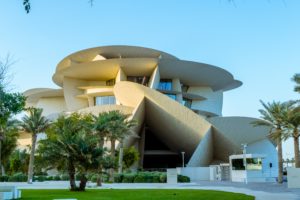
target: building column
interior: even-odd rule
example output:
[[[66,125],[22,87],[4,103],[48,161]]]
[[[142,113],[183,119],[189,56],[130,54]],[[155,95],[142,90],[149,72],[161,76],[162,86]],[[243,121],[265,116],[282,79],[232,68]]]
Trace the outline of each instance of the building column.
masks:
[[[182,103],[183,98],[182,95],[181,91],[182,93],[181,84],[179,78],[175,78],[173,79],[172,80],[172,90],[180,93],[178,94],[176,94],[176,101],[180,103]]]

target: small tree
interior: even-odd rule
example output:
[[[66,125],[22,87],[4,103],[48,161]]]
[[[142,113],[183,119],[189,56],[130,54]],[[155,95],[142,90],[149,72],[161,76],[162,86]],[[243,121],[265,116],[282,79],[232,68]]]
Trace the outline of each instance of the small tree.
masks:
[[[107,136],[111,143],[111,156],[114,161],[115,159],[115,150],[116,146],[115,145],[116,141],[120,141],[120,146],[119,165],[119,172],[122,171],[123,150],[123,142],[124,138],[133,133],[130,131],[132,127],[136,125],[136,123],[134,120],[130,120],[128,119],[128,115],[126,115],[117,110],[113,111],[107,112],[108,118],[107,128],[108,132],[108,136]],[[110,181],[114,182],[114,168],[110,168]]]
[[[3,169],[2,162],[1,154],[2,148],[2,144],[5,139],[6,131],[7,126],[8,128],[9,118],[10,120],[13,115],[20,113],[23,109],[25,105],[25,98],[22,94],[18,93],[10,93],[6,92],[3,84],[4,78],[4,72],[1,72],[1,68],[0,69],[0,168]],[[3,172],[1,169],[1,173],[3,176],[2,172]],[[0,62],[0,67],[1,67],[1,63]]]
[[[278,160],[278,183],[282,183],[283,181],[283,166],[282,145],[282,141],[285,137],[284,132],[285,120],[288,112],[291,107],[293,106],[294,102],[287,102],[283,103],[279,102],[265,103],[262,101],[260,101],[264,109],[260,109],[259,111],[263,120],[259,120],[254,122],[254,126],[265,126],[270,127],[270,131],[269,136],[271,139],[275,140],[277,144]]]
[[[286,137],[292,137],[294,142],[294,150],[295,166],[296,168],[300,168],[300,160],[299,143],[299,139],[300,133],[299,135],[300,119],[300,107],[294,107],[296,108],[291,108],[288,112],[286,117],[285,120],[287,132]]]
[[[98,144],[98,137],[93,134],[92,135],[91,126],[92,119],[90,115],[82,115],[74,113],[69,116],[61,116],[55,121],[47,131],[47,139],[40,141],[39,152],[41,156],[51,168],[64,167],[68,170],[71,191],[84,191],[85,189],[87,179],[85,174],[89,171],[96,171],[100,163],[104,151]],[[79,187],[76,186],[75,177],[76,171],[80,173],[80,183]]]
[[[42,115],[43,110],[39,108],[28,108],[27,110],[29,114],[29,115],[24,116],[22,119],[23,123],[21,125],[25,132],[31,133],[32,138],[30,158],[28,170],[28,178],[27,182],[32,184],[33,172],[34,164],[35,148],[36,150],[37,135],[38,133],[42,133],[46,131],[50,124],[48,119],[47,119],[43,116]]]
[[[18,121],[14,120],[9,120],[7,123],[6,127],[4,127],[5,136],[6,136],[2,142],[2,147],[1,156],[0,156],[2,160],[1,159],[1,163],[7,163],[9,162],[9,158],[17,146],[17,139],[19,135],[18,133],[18,129],[17,127]],[[5,166],[2,165],[1,168],[2,175],[5,175]]]
[[[124,169],[128,169],[135,163],[139,160],[139,153],[136,149],[136,148],[132,146],[128,148],[124,148],[123,159],[123,163]]]

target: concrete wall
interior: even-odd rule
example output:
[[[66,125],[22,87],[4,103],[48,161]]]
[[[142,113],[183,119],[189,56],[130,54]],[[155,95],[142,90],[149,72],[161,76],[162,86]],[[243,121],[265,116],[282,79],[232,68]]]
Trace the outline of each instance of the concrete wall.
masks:
[[[288,169],[287,167],[287,172],[288,178],[287,176],[288,184],[288,188],[300,188],[300,168],[293,168],[289,167]]]
[[[261,173],[262,176],[268,178],[274,178],[278,176],[278,164],[277,151],[275,147],[268,139],[263,139],[265,140],[258,141],[254,143],[250,144],[248,144],[247,150],[247,154],[263,154],[266,156],[262,161],[262,167],[263,169]],[[259,175],[252,172],[253,177],[257,177]],[[269,163],[272,163],[272,167],[271,169]]]
[[[213,142],[214,144],[211,128],[207,131],[207,132],[204,137],[200,142],[193,154],[187,165],[188,167],[205,166],[209,165],[212,162],[214,153]],[[204,152],[206,153],[203,153]]]
[[[198,87],[192,86],[188,89],[187,93],[198,94],[208,99],[204,100],[193,100],[191,108],[193,109],[205,111],[213,113],[219,116],[223,115],[222,114],[223,97],[223,93],[222,91],[218,91],[214,92],[211,88],[207,87]]]
[[[149,87],[153,89],[156,89],[158,87],[160,80],[159,67],[157,66],[153,72],[150,78],[149,83]]]
[[[84,86],[89,85],[87,81],[80,80],[66,77],[64,77],[63,83],[64,91],[64,95],[66,102],[66,106],[67,104],[68,111],[73,111],[87,107],[88,107],[88,103],[87,99],[81,99],[76,96],[84,93],[83,92],[83,91],[77,88],[80,86]]]
[[[210,167],[187,167],[183,168],[177,168],[177,172],[182,175],[187,176],[192,180],[190,181],[206,181],[210,180]]]
[[[37,103],[36,106],[36,107],[44,109],[43,110],[43,115],[46,116],[47,116],[54,113],[60,113],[64,111],[67,111],[67,109],[65,101],[63,97],[50,97],[48,98],[40,98]]]

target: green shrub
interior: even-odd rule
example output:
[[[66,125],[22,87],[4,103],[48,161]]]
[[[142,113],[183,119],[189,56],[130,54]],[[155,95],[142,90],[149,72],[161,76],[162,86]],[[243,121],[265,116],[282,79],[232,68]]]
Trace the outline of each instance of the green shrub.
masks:
[[[39,175],[41,176],[35,176],[33,177],[33,181],[43,182],[44,181],[48,178],[47,177],[43,175]]]
[[[53,180],[53,176],[47,176],[46,179],[48,181],[52,181]]]
[[[121,183],[123,178],[123,174],[115,174],[114,177],[114,182],[117,183]]]
[[[152,183],[160,183],[160,174],[153,174]]]
[[[80,180],[81,176],[80,174],[76,174],[75,176],[75,180],[78,181]]]
[[[96,183],[98,178],[98,175],[97,174],[93,174],[89,179],[91,182]]]
[[[0,182],[8,182],[9,176],[5,175],[1,176],[0,177]]]
[[[190,178],[186,176],[180,175],[178,175],[177,178],[178,182],[183,183],[185,183],[190,182]]]
[[[27,180],[27,176],[22,173],[18,173],[14,174],[14,175],[9,177],[8,180],[8,182],[26,182]]]
[[[165,172],[147,172],[143,171],[145,172],[132,173],[128,173],[118,174],[115,175],[114,179],[116,183],[140,183],[166,183],[167,181],[167,176]],[[180,175],[178,175],[178,182],[184,183],[186,182],[190,182],[190,178],[186,176]]]
[[[68,181],[69,179],[69,175],[63,174],[61,176],[61,180],[64,181]]]
[[[62,178],[58,175],[57,175],[53,177],[53,180],[58,181],[62,180],[60,179]]]
[[[135,174],[124,174],[122,179],[122,183],[133,183],[135,178]]]
[[[167,181],[167,177],[166,173],[161,173],[159,177],[160,184],[161,183],[166,183]]]
[[[102,174],[102,182],[108,182],[109,180],[109,176],[106,174]]]

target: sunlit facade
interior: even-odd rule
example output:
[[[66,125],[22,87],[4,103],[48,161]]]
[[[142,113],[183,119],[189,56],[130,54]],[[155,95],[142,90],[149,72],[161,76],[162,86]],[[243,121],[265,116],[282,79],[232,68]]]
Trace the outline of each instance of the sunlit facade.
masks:
[[[241,143],[248,143],[247,153],[267,154],[261,165],[276,164],[276,149],[272,142],[267,138],[269,128],[263,127],[253,127],[250,123],[257,119],[245,117],[222,117],[223,93],[241,86],[241,82],[234,79],[233,75],[227,71],[218,67],[202,63],[182,60],[165,52],[147,48],[128,46],[107,46],[83,50],[65,57],[57,66],[53,78],[54,83],[58,85],[59,89],[38,88],[29,90],[24,93],[27,97],[27,105],[44,108],[44,115],[51,119],[55,119],[59,115],[65,112],[76,112],[97,114],[104,111],[117,110],[129,115],[139,123],[134,130],[137,136],[129,136],[125,142],[125,146],[134,146],[140,154],[139,166],[147,169],[154,168],[165,168],[181,166],[181,152],[185,152],[185,163],[189,166],[208,166],[212,164],[228,163],[230,155],[241,153]]]

